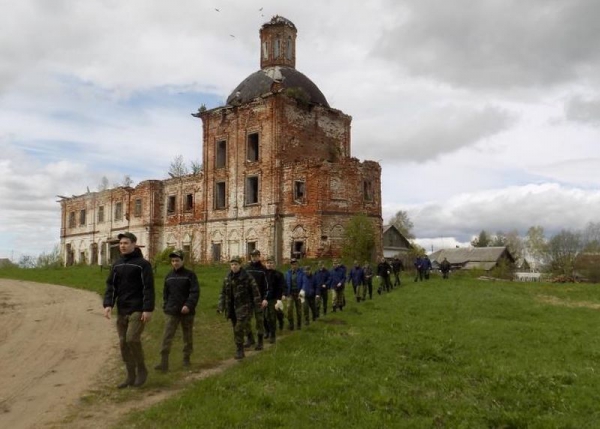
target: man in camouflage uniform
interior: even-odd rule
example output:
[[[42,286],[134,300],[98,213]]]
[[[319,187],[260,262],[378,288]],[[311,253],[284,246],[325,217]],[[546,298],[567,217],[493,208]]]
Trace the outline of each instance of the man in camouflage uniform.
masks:
[[[261,302],[261,298],[259,290],[254,278],[247,273],[241,266],[241,259],[237,256],[230,259],[230,271],[224,280],[222,289],[219,297],[218,308],[219,313],[225,312],[226,317],[232,322],[236,351],[235,358],[240,359],[244,358],[244,337],[250,328],[252,314],[256,313],[262,318]]]

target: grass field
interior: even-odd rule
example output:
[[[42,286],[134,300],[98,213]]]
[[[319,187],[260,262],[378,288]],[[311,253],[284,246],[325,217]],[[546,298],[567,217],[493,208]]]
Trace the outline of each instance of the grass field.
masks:
[[[600,292],[595,285],[573,284],[564,285],[481,281],[473,278],[455,276],[446,281],[436,277],[423,284],[405,280],[401,288],[360,304],[351,301],[343,313],[330,314],[308,327],[288,334],[275,346],[243,361],[221,375],[196,382],[179,395],[149,410],[131,416],[118,427],[185,428],[305,428],[309,427],[356,428],[600,428],[600,377],[595,366],[600,358],[600,340],[596,332],[600,322]],[[230,327],[215,311],[219,286],[226,267],[197,269],[202,286],[200,309],[196,324],[194,363],[200,369],[215,365],[218,361],[231,357],[234,351]],[[73,268],[44,274],[30,280],[64,284],[101,291],[106,272],[93,274],[92,268]],[[148,331],[146,341],[149,357],[156,356],[163,322],[159,315]],[[178,367],[168,375],[151,374],[148,384],[153,387],[166,386],[182,374]],[[167,267],[157,273],[157,286],[161,284]],[[36,270],[18,270],[19,278],[26,272],[33,277]],[[0,277],[17,275],[0,269]],[[174,353],[179,351],[181,342],[175,342]]]

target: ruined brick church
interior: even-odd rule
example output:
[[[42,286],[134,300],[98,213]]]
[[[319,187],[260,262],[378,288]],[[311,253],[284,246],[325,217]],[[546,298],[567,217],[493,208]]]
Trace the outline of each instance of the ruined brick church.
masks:
[[[326,97],[308,77],[296,70],[296,26],[286,18],[276,16],[260,28],[260,70],[250,75],[235,88],[223,106],[208,110],[203,108],[192,115],[203,121],[203,170],[198,173],[162,180],[146,180],[133,187],[119,187],[61,199],[61,251],[66,263],[108,264],[118,254],[117,235],[125,230],[135,233],[144,256],[151,260],[167,247],[182,248],[198,262],[222,262],[234,255],[247,256],[255,247],[265,255],[273,255],[280,264],[292,257],[327,258],[340,256],[345,227],[354,214],[365,214],[373,223],[376,232],[377,254],[381,255],[381,167],[376,161],[361,161],[351,156],[351,117],[329,106]]]

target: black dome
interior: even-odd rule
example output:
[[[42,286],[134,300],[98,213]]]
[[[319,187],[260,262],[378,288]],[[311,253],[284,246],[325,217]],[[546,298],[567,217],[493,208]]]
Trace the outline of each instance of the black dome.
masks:
[[[274,82],[279,82],[283,88],[301,88],[309,97],[311,103],[323,105],[329,107],[326,98],[316,85],[306,76],[294,68],[282,66],[275,66],[262,69],[250,75],[236,87],[227,99],[227,105],[246,103],[271,91],[271,87]]]

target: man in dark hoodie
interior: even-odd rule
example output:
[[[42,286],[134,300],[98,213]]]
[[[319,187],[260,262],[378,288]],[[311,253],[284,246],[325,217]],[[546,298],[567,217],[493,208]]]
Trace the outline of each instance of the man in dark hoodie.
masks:
[[[141,251],[136,245],[137,239],[133,233],[126,232],[118,235],[121,256],[113,265],[109,276],[106,282],[106,289],[103,302],[105,317],[110,320],[113,306],[117,304],[117,330],[122,358],[126,366],[127,374],[126,380],[117,386],[123,388],[130,386],[140,387],[145,383],[148,373],[145,365],[141,339],[141,335],[145,326],[151,319],[155,304],[154,283],[152,268],[149,262],[143,258]]]
[[[193,350],[193,328],[195,312],[200,293],[198,279],[194,272],[184,267],[184,252],[177,249],[169,254],[172,269],[165,278],[163,292],[163,308],[165,315],[165,324],[161,352],[161,362],[154,369],[167,373],[169,364],[169,355],[174,336],[179,324],[181,324],[183,337],[183,367],[190,367],[190,356]]]

